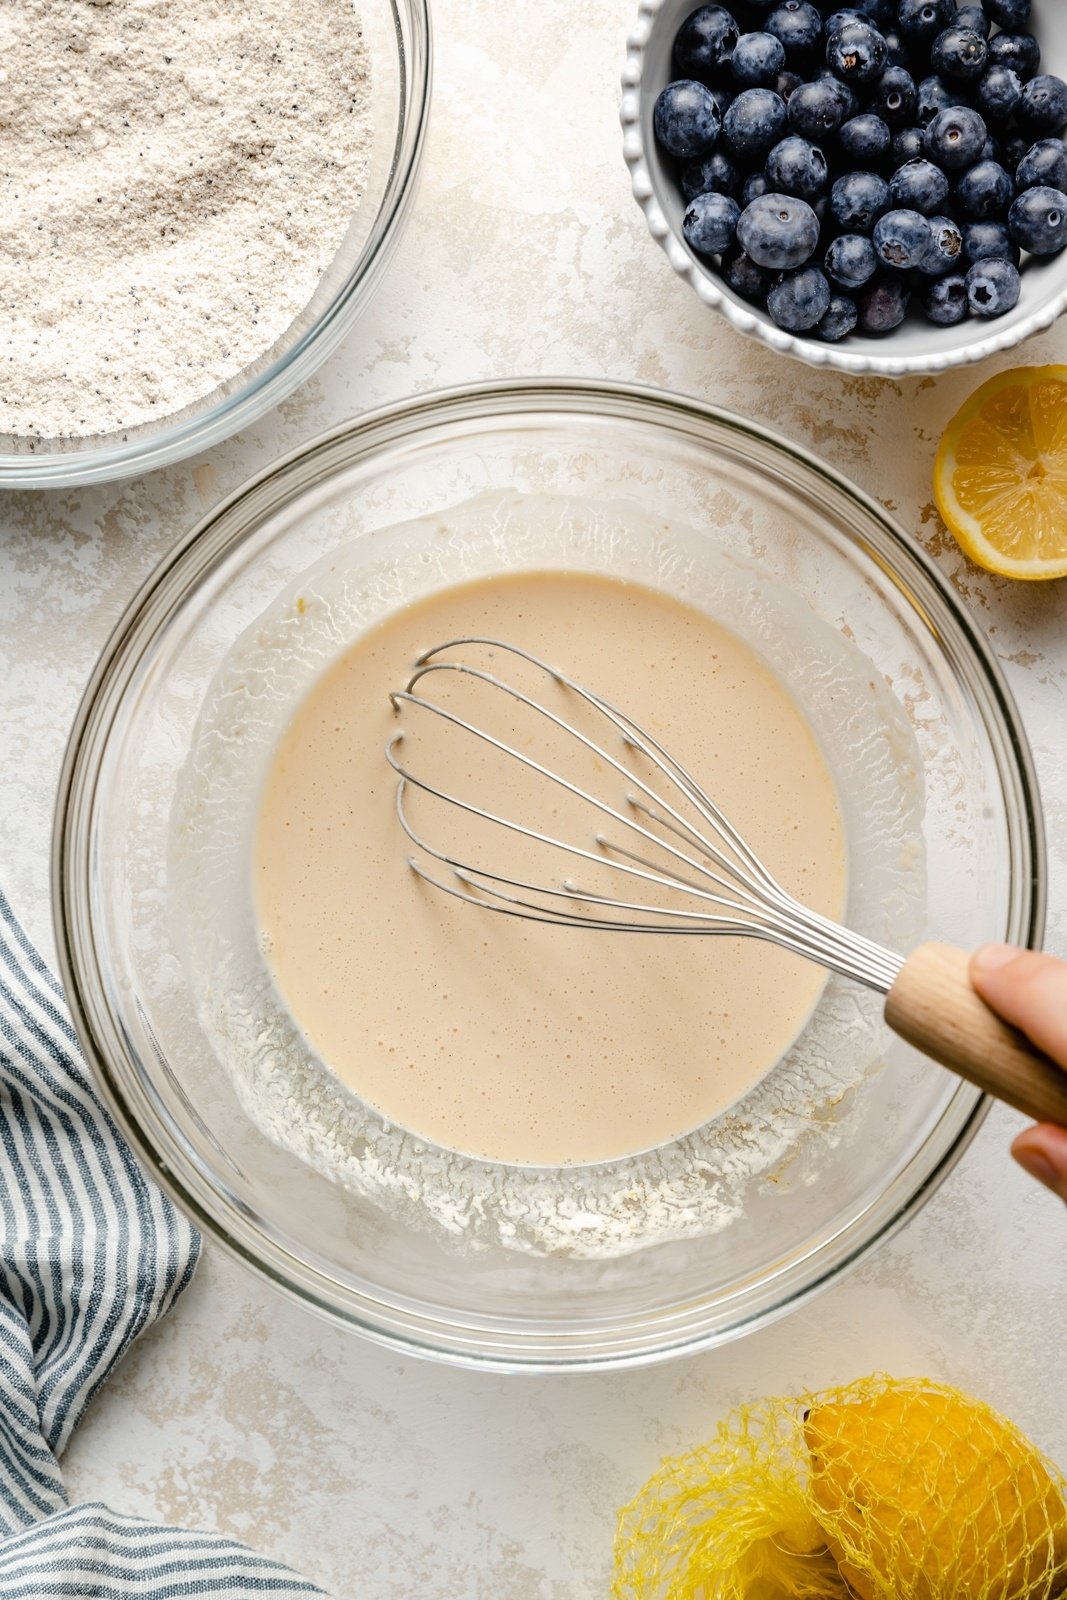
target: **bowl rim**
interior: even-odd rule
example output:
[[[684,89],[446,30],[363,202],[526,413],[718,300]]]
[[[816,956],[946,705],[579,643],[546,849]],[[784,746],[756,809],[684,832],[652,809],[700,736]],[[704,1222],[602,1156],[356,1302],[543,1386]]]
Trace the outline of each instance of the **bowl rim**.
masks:
[[[135,1073],[115,1070],[110,1052],[122,1053],[122,1033],[108,1009],[88,912],[93,850],[90,823],[101,758],[113,717],[159,623],[224,552],[239,545],[267,503],[267,492],[295,476],[297,495],[309,486],[300,475],[318,461],[325,474],[336,447],[360,444],[359,460],[401,437],[408,442],[447,423],[498,421],[510,413],[575,411],[688,431],[706,439],[708,426],[754,440],[814,475],[867,513],[909,579],[910,602],[921,611],[923,587],[960,630],[982,702],[980,713],[1008,799],[1009,843],[1018,856],[1010,876],[1009,937],[1037,948],[1044,935],[1047,891],[1046,845],[1036,773],[1020,715],[993,652],[948,583],[925,553],[876,500],[798,444],[729,410],[656,388],[613,381],[529,378],[452,387],[382,406],[316,436],[248,479],[202,519],[168,552],[129,602],[93,669],[73,724],[62,766],[54,818],[51,867],[52,908],[60,975],[79,1041],[107,1105],[149,1175],[191,1219],[228,1252],[291,1299],[387,1347],[472,1369],[533,1372],[623,1369],[717,1346],[779,1319],[864,1259],[908,1222],[956,1165],[984,1120],[990,1101],[969,1084],[960,1082],[937,1122],[949,1140],[931,1169],[928,1136],[873,1202],[762,1282],[762,1300],[725,1326],[708,1325],[711,1309],[703,1302],[632,1317],[530,1330],[503,1318],[428,1314],[427,1307],[362,1286],[360,1293],[296,1257],[210,1179],[170,1123],[157,1095]],[[243,502],[252,513],[251,523],[227,529],[229,514]],[[902,575],[883,553],[895,580]]]
[[[428,0],[387,0],[398,57],[399,111],[383,198],[360,256],[314,324],[264,370],[204,410],[194,411],[179,420],[144,424],[123,441],[101,445],[88,436],[83,448],[75,440],[67,450],[0,451],[0,489],[48,489],[103,483],[157,470],[206,450],[258,420],[309,379],[340,344],[369,303],[395,251],[411,212],[426,142],[433,81],[433,34]]]
[[[642,88],[647,50],[658,15],[669,0],[640,0],[638,19],[628,35],[619,116],[623,131],[623,155],[630,172],[633,195],[643,213],[649,232],[663,250],[676,274],[693,289],[703,304],[721,314],[733,328],[781,354],[789,355],[815,368],[836,370],[847,374],[890,378],[936,374],[984,360],[1006,351],[1050,327],[1067,309],[1067,286],[1017,324],[998,330],[995,322],[988,324],[990,331],[961,350],[900,355],[882,353],[885,346],[871,339],[871,349],[853,350],[795,335],[779,328],[755,308],[740,305],[725,292],[714,275],[703,267],[674,231],[657,197],[652,165],[641,125]]]

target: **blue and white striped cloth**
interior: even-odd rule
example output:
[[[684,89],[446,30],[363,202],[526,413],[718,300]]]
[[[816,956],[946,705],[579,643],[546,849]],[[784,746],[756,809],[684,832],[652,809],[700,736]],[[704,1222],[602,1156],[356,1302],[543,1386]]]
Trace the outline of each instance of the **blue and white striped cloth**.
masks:
[[[0,1600],[117,1600],[136,1595],[141,1600],[230,1600],[255,1594],[301,1600],[324,1592],[226,1538],[149,1524],[94,1503],[70,1508],[58,1461],[85,1409],[139,1333],[171,1307],[192,1278],[200,1245],[197,1234],[161,1192],[148,1182],[94,1092],[63,1004],[61,990],[0,895]]]

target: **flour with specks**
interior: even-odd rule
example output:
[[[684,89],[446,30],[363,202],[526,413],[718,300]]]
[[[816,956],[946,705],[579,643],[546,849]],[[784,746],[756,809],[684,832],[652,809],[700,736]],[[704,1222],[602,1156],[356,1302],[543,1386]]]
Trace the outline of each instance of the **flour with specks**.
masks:
[[[124,430],[180,411],[235,377],[274,345],[310,299],[337,252],[365,185],[370,139],[368,54],[351,0],[261,0],[251,9],[225,0],[6,0],[0,20],[0,433],[37,439],[87,436]]]

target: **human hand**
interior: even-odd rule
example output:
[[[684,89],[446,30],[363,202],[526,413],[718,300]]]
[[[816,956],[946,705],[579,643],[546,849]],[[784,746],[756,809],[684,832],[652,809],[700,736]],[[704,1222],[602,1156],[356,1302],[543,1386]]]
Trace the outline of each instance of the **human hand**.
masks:
[[[1039,1048],[1067,1071],[1067,963],[1042,953],[1022,951],[1003,945],[987,945],[976,952],[971,963],[971,979],[977,993],[1008,1022],[1021,1030]],[[1067,1128],[1044,1124],[1024,1130],[1013,1142],[1012,1155],[1024,1169],[1067,1203]]]

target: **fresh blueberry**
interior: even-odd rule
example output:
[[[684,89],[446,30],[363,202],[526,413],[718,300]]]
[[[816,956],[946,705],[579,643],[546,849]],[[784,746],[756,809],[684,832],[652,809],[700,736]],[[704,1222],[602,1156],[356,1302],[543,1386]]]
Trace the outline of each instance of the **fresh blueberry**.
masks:
[[[869,335],[881,336],[893,331],[905,320],[910,302],[910,291],[904,278],[899,276],[875,279],[861,290],[858,295],[859,329]]]
[[[816,266],[806,266],[798,270],[785,273],[767,295],[767,310],[777,326],[790,332],[808,332],[822,320],[830,305],[831,289],[825,274]]]
[[[731,66],[733,77],[745,87],[774,87],[780,74],[785,67],[786,53],[781,41],[770,33],[757,31],[742,35],[733,51]]]
[[[996,221],[970,222],[963,227],[964,256],[969,263],[995,258],[1007,260],[1018,267],[1020,260],[1020,251],[1004,223]]]
[[[665,86],[656,100],[653,118],[655,135],[658,142],[668,153],[680,159],[689,160],[704,153],[712,147],[717,139],[721,123],[718,107],[706,87],[693,80],[679,80]]]
[[[1022,249],[1036,255],[1050,255],[1060,252],[1067,244],[1067,193],[1050,186],[1039,186],[1026,190],[1016,198],[1009,211],[1008,226],[1011,236]]]
[[[687,76],[710,76],[719,68],[728,64],[738,42],[739,32],[736,22],[730,12],[718,5],[708,3],[690,14],[677,33],[674,45],[674,58],[679,70]]]
[[[789,103],[794,93],[803,86],[805,80],[798,74],[789,70],[785,70],[779,73],[772,87],[785,102]]]
[[[1024,83],[1036,74],[1041,60],[1040,46],[1033,34],[1003,32],[993,36],[989,42],[989,63],[1004,65],[1016,71]]]
[[[999,317],[1012,310],[1018,302],[1021,290],[1021,281],[1018,269],[1010,262],[997,258],[975,263],[967,272],[966,281],[969,308],[974,315],[988,318]]]
[[[1016,184],[1019,191],[1041,185],[1046,185],[1067,192],[1067,145],[1060,138],[1045,138],[1036,142],[1026,153],[1016,170]]]
[[[867,85],[880,78],[888,62],[888,50],[883,36],[870,22],[845,22],[829,38],[826,49],[827,64],[841,80],[852,85]]]
[[[786,122],[786,104],[776,92],[765,88],[745,89],[730,105],[723,122],[724,135],[729,149],[739,157],[763,156],[783,135]]]
[[[939,277],[959,268],[963,260],[964,246],[961,230],[952,219],[942,216],[930,217],[931,246],[919,269],[927,276]]]
[[[917,211],[898,208],[887,213],[876,222],[873,232],[874,249],[881,265],[900,272],[920,267],[930,249],[932,236],[928,220]]]
[[[735,250],[723,258],[719,271],[726,286],[743,299],[752,302],[763,302],[774,276],[757,264],[741,250]]]
[[[982,160],[962,174],[956,188],[957,207],[968,219],[986,220],[1004,215],[1014,195],[1014,186],[1010,176],[1001,165],[994,161]]]
[[[979,78],[986,69],[988,57],[988,46],[985,38],[978,33],[953,25],[943,31],[935,39],[931,52],[931,65],[936,74],[954,81],[971,82]]]
[[[888,209],[890,202],[889,186],[880,176],[866,172],[852,172],[838,179],[832,186],[830,208],[835,221],[843,231],[870,233],[877,219]]]
[[[821,148],[796,135],[791,135],[781,141],[772,149],[767,158],[765,173],[772,190],[811,201],[817,198],[827,187],[829,176],[826,158]]]
[[[891,204],[896,208],[916,211],[926,216],[933,216],[945,205],[949,192],[949,181],[941,169],[927,160],[920,158],[905,163],[894,173],[889,183]]]
[[[894,163],[899,166],[922,157],[924,149],[924,130],[918,126],[905,129],[899,130],[893,137],[891,150]]]
[[[902,67],[889,65],[875,86],[868,109],[893,129],[909,125],[915,117],[917,105],[917,89],[911,74]]]
[[[888,59],[889,64],[910,70],[912,62],[909,48],[898,27],[891,27],[883,30],[883,36],[886,42]]]
[[[896,9],[895,0],[857,0],[856,8],[862,16],[871,21],[883,31],[890,22],[895,19]]]
[[[824,265],[828,275],[834,283],[840,287],[851,290],[861,287],[873,276],[878,266],[878,260],[870,238],[860,234],[841,234],[832,242],[826,254]]]
[[[742,213],[737,226],[737,239],[743,250],[760,266],[779,271],[796,268],[809,261],[818,243],[820,228],[816,214],[807,202],[797,197],[778,193],[768,193],[753,200]]]
[[[746,179],[742,187],[741,200],[742,209],[746,208],[756,199],[770,192],[770,186],[764,173],[760,172],[752,175]]]
[[[1062,129],[1067,121],[1067,83],[1057,76],[1050,74],[1043,74],[1031,79],[1024,87],[1016,112],[1017,121],[1022,130],[1037,134],[1054,133]]]
[[[975,90],[975,99],[977,107],[987,121],[998,123],[1007,121],[1015,112],[1022,96],[1023,84],[1016,71],[1001,64],[994,64],[984,73]]]
[[[1002,149],[1000,142],[994,135],[988,134],[978,159],[997,161],[1004,165],[1001,159]]]
[[[858,321],[858,309],[854,300],[846,295],[832,294],[828,308],[821,320],[812,331],[815,337],[825,342],[838,343],[854,331]]]
[[[947,171],[958,172],[974,164],[979,158],[987,136],[986,124],[980,114],[967,107],[954,107],[938,113],[926,127],[924,144],[927,158]]]
[[[736,199],[740,193],[741,177],[736,166],[724,152],[716,150],[686,165],[681,176],[681,185],[683,196],[687,202],[691,201],[699,194],[714,192],[728,195]]]
[[[854,167],[869,169],[882,164],[889,153],[891,142],[891,133],[885,122],[875,114],[867,112],[850,119],[840,128],[838,137],[840,148],[847,161]]]
[[[715,102],[720,114],[720,119],[724,118],[727,110],[735,97],[735,91],[732,85],[719,83],[706,86]]]
[[[1031,14],[1031,0],[984,0],[984,8],[992,20],[1002,29],[1016,31],[1025,28]]]
[[[782,0],[768,15],[765,24],[766,31],[776,36],[782,43],[790,60],[813,55],[821,44],[823,37],[823,23],[819,12],[809,0]]]
[[[919,45],[932,43],[934,39],[950,21],[954,10],[954,5],[948,0],[900,0],[898,11],[898,25],[901,33],[912,49]]]
[[[683,215],[682,232],[687,242],[694,251],[703,255],[718,255],[729,249],[734,242],[740,209],[736,201],[728,196],[717,193],[705,193],[696,196]]]
[[[938,75],[932,75],[923,79],[918,85],[916,116],[918,123],[925,127],[941,111],[965,104],[962,94],[951,88]]]
[[[1005,166],[1009,171],[1016,170],[1031,146],[1030,141],[1027,136],[1016,133],[1006,134],[1002,140],[1000,156],[1001,164]]]
[[[836,93],[840,96],[843,108],[842,121],[847,120],[853,116],[858,114],[861,108],[859,96],[857,90],[841,81],[827,65],[817,72],[815,82],[831,84]]]
[[[978,4],[966,4],[959,6],[952,20],[955,25],[976,32],[984,39],[988,40],[991,28],[990,19],[982,5]]]
[[[933,282],[922,298],[922,307],[928,320],[938,326],[945,327],[957,325],[967,318],[969,308],[966,276],[961,273],[955,273]]]
[[[808,83],[794,91],[788,102],[787,115],[790,129],[803,137],[816,141],[825,140],[840,127],[845,118],[847,100],[836,81],[823,80]]]

